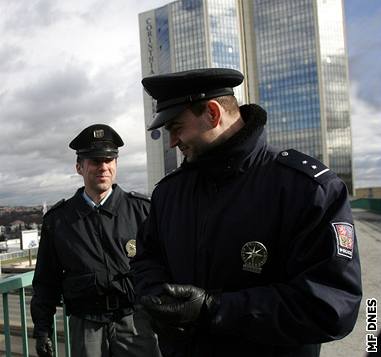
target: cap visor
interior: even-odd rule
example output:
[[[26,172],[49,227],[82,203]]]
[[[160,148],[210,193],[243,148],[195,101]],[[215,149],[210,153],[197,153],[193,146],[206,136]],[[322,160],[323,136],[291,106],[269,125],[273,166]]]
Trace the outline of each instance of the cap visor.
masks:
[[[119,157],[117,152],[98,151],[94,151],[92,152],[86,152],[78,154],[81,158],[90,158],[88,159],[95,158],[104,158],[111,159]]]
[[[184,111],[188,106],[188,104],[183,103],[185,104],[180,104],[163,110],[156,114],[155,118],[154,119],[148,127],[147,130],[153,130],[161,127],[171,120],[173,119]]]

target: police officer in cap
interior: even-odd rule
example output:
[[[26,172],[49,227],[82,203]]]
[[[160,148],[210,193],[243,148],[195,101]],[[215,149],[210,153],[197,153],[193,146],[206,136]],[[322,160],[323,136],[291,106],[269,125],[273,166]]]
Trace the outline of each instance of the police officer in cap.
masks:
[[[143,78],[144,89],[157,101],[157,114],[148,130],[163,128],[169,132],[171,148],[179,148],[185,157],[181,166],[158,183],[152,195],[150,215],[137,237],[137,254],[132,262],[137,291],[145,308],[155,320],[163,356],[219,356],[319,356],[321,343],[342,338],[351,332],[355,324],[362,294],[358,246],[346,186],[336,174],[317,160],[293,149],[280,150],[267,144],[265,137],[266,112],[256,104],[239,106],[232,90],[243,82],[243,75],[234,69],[216,69],[194,70]]]
[[[134,309],[135,297],[130,272],[130,259],[135,255],[135,238],[138,228],[145,219],[149,211],[150,203],[147,197],[133,192],[127,193],[114,183],[117,167],[118,147],[123,146],[122,138],[110,127],[101,123],[85,128],[69,145],[77,154],[76,171],[83,177],[84,187],[80,188],[72,198],[58,202],[44,216],[33,284],[34,293],[31,302],[31,313],[34,324],[34,336],[36,340],[36,349],[39,356],[53,356],[52,339],[53,316],[62,298],[66,306],[66,310],[70,318],[71,355],[75,357],[126,356],[160,356],[156,337],[150,326],[149,317],[144,311]]]

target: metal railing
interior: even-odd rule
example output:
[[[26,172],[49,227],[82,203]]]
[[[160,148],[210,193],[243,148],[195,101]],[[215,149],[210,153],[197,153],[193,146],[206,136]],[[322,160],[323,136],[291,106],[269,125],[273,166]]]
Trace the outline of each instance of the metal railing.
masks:
[[[12,357],[11,332],[10,313],[9,298],[10,294],[15,292],[18,293],[19,299],[20,310],[22,345],[22,354],[24,357],[28,357],[29,355],[28,333],[26,303],[26,298],[25,289],[31,287],[34,274],[33,270],[30,272],[19,274],[5,278],[0,280],[0,292],[2,293],[3,313],[3,326],[5,346],[5,357]],[[62,313],[64,334],[63,334],[65,349],[65,356],[70,357],[70,345],[69,332],[68,319],[65,313],[65,306],[63,306]],[[55,355],[58,357],[57,319],[55,315],[54,317],[53,334],[53,340]]]
[[[354,208],[360,208],[368,210],[377,213],[381,214],[381,199],[377,198],[358,198],[360,199],[355,199],[351,201],[351,207]]]
[[[7,253],[1,253],[0,256],[0,261],[4,261],[13,259],[22,258],[28,257],[31,253],[32,256],[36,256],[38,248],[34,248],[30,249],[31,252],[28,251],[30,250],[21,250],[13,252]]]

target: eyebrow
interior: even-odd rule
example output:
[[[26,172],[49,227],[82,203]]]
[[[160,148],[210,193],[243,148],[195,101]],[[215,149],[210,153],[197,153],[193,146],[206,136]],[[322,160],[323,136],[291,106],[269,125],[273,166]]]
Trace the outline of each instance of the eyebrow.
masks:
[[[164,128],[168,131],[170,131],[171,128],[177,124],[178,124],[181,122],[176,118],[170,121],[166,124],[165,124]]]

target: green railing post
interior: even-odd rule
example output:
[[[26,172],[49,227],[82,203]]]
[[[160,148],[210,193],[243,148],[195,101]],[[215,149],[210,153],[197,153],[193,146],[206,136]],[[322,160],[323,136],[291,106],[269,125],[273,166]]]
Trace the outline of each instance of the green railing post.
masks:
[[[10,335],[11,337],[10,330],[9,312],[8,299],[8,293],[3,293],[3,311],[4,317],[3,315],[4,321],[4,331],[5,339],[6,353],[6,357],[11,357],[11,340]]]
[[[28,345],[28,335],[26,318],[25,299],[25,290],[24,288],[20,288],[19,290],[20,304],[21,328],[22,326],[22,339],[23,355],[24,357],[28,357],[29,356]]]
[[[57,326],[56,315],[54,315],[53,318],[53,334],[52,339],[54,351],[56,357],[58,357],[58,345],[57,330]]]
[[[21,330],[22,340],[23,356],[27,357],[29,356],[28,337],[28,329],[26,315],[27,314],[26,307],[25,288],[31,286],[33,278],[34,271],[24,273],[2,279],[0,279],[0,292],[3,297],[4,335],[5,345],[5,357],[12,357],[11,342],[11,334],[9,302],[9,292],[18,292],[21,318]],[[70,343],[68,319],[66,315],[65,305],[63,308],[63,319],[65,351],[65,356],[70,357]],[[56,316],[54,316],[54,332],[53,336],[55,356],[58,356],[58,347],[57,324]]]
[[[64,325],[65,343],[65,356],[67,357],[71,357],[71,348],[70,343],[71,343],[70,339],[69,324],[68,317],[66,314],[66,307],[64,303],[63,305],[63,321]]]

